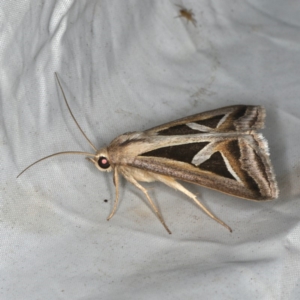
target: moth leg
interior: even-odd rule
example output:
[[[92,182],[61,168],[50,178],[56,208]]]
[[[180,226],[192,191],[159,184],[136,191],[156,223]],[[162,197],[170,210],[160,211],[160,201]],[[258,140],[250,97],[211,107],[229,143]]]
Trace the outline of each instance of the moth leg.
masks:
[[[149,201],[150,205],[160,221],[168,233],[171,234],[171,232],[165,223],[162,216],[159,211],[158,209],[150,197],[146,189],[136,181],[133,177],[125,176],[125,174],[123,174],[126,179],[143,192],[146,196],[148,201]]]
[[[232,230],[228,225],[218,218],[212,213],[197,199],[196,195],[195,195],[188,190],[175,180],[170,178],[164,178],[164,176],[160,176],[159,180],[164,183],[173,188],[180,191],[186,195],[194,201],[208,216],[222,225],[226,228],[231,232],[232,232]]]
[[[111,218],[112,218],[116,211],[118,206],[119,198],[119,178],[117,170],[117,168],[114,169],[113,181],[116,188],[116,194],[113,208],[110,214],[107,219],[108,222]]]

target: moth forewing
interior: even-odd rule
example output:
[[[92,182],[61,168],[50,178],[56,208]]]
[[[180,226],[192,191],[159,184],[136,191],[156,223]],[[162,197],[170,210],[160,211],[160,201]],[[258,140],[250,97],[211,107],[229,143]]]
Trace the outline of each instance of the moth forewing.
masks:
[[[165,138],[166,143],[163,147],[159,140],[157,148],[140,154],[133,164],[137,167],[153,169],[160,173],[166,172],[175,178],[206,186],[236,196],[253,200],[269,200],[278,197],[278,189],[271,163],[269,157],[267,142],[256,130],[264,127],[265,109],[260,106],[253,106],[237,105],[201,113],[153,128],[145,132],[148,135],[153,136],[153,140],[158,140],[158,137]],[[201,130],[196,128],[197,124],[202,126]]]
[[[256,130],[264,126],[265,111],[263,107],[241,105],[226,107],[198,114],[161,125],[143,132],[136,132],[124,134],[114,139],[108,146],[98,150],[87,137],[80,127],[72,113],[57,75],[55,74],[65,102],[74,121],[90,145],[94,149],[95,153],[76,151],[66,151],[52,154],[41,159],[30,165],[21,172],[18,177],[32,166],[43,160],[57,155],[68,154],[84,155],[101,171],[113,171],[113,181],[116,188],[116,196],[113,207],[108,220],[114,215],[118,207],[119,195],[119,174],[143,192],[156,215],[167,231],[171,233],[158,209],[146,190],[139,182],[146,182],[159,181],[171,187],[180,191],[190,198],[209,216],[231,231],[231,228],[213,214],[198,200],[196,196],[175,180],[180,180],[200,185],[239,197],[254,200],[264,200],[273,199],[278,196],[278,189],[274,174],[269,157],[267,142]]]
[[[234,105],[200,113],[154,127],[145,131],[146,134],[151,135],[155,133],[160,136],[177,135],[182,136],[188,134],[210,133],[219,132],[227,133],[230,132],[242,132],[261,129],[264,127],[264,121],[266,115],[264,107],[260,106]],[[201,125],[205,130],[201,131],[199,128],[195,129],[191,127]]]

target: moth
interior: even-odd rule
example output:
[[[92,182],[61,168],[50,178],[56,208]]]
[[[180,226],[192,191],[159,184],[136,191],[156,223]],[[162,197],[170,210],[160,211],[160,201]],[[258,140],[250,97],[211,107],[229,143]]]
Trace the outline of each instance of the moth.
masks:
[[[278,188],[269,156],[267,141],[257,130],[263,128],[266,113],[262,106],[239,105],[225,107],[193,115],[140,132],[131,132],[118,136],[108,146],[98,150],[89,139],[78,124],[70,108],[58,77],[55,72],[57,81],[70,114],[81,132],[95,152],[66,151],[55,153],[40,159],[30,165],[21,172],[18,177],[35,164],[54,156],[68,154],[85,155],[89,161],[93,163],[98,170],[106,172],[113,171],[113,180],[116,190],[116,195],[112,210],[107,220],[111,219],[117,210],[119,198],[119,174],[144,193],[154,212],[169,234],[171,233],[156,205],[140,182],[146,182],[159,181],[183,193],[189,198],[210,217],[225,227],[231,232],[231,228],[216,216],[197,199],[196,195],[180,184],[178,180],[199,185],[238,197],[256,201],[261,201],[275,199],[278,195]]]
[[[178,18],[185,18],[189,23],[189,21],[192,22],[195,27],[196,27],[196,23],[197,23],[195,18],[194,17],[194,12],[193,14],[192,9],[189,10],[184,7],[180,5],[175,4],[176,6],[180,8],[179,13],[179,15],[175,17]]]

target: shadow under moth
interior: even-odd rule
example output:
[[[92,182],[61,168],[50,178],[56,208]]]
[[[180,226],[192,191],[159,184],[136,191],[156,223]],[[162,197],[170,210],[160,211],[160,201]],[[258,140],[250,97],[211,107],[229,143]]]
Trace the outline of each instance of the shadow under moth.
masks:
[[[72,117],[80,130],[96,153],[73,151],[59,152],[45,157],[33,163],[21,172],[18,177],[32,166],[41,161],[57,155],[68,154],[86,155],[99,171],[113,171],[113,181],[116,188],[116,196],[112,210],[107,219],[111,219],[117,210],[119,195],[119,174],[143,192],[156,215],[169,234],[171,232],[164,221],[162,215],[144,187],[139,182],[146,182],[159,181],[181,192],[191,199],[210,217],[225,227],[231,232],[231,228],[217,217],[200,202],[195,195],[183,186],[177,180],[188,182],[210,188],[233,196],[256,201],[270,200],[278,197],[278,189],[272,166],[269,157],[267,142],[257,130],[264,127],[265,109],[261,106],[237,105],[221,108],[193,115],[140,132],[134,132],[126,133],[117,137],[108,146],[98,150],[87,137],[77,122],[70,108],[56,72],[55,74],[65,102]]]

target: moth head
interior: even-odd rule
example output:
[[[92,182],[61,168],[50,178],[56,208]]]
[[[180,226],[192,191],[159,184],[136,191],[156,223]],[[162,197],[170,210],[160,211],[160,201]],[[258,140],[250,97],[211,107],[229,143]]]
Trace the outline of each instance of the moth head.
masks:
[[[94,158],[89,158],[89,160],[93,162],[98,170],[106,172],[110,172],[112,169],[112,168],[108,154],[107,148],[103,148],[96,152]]]

